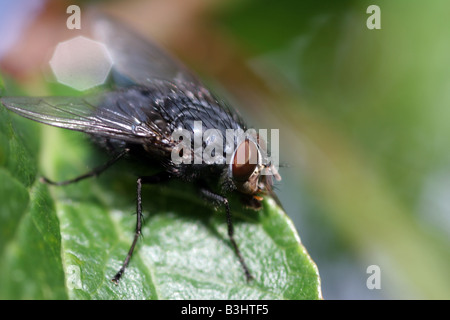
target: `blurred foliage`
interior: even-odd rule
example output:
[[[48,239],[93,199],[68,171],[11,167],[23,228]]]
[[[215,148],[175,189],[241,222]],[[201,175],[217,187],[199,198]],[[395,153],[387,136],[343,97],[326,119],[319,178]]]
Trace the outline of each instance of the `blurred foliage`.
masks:
[[[324,297],[371,297],[364,283],[365,265],[376,264],[381,266],[384,281],[380,298],[450,298],[449,272],[450,256],[448,194],[442,188],[449,190],[448,176],[450,156],[448,145],[450,127],[447,123],[450,108],[448,96],[450,43],[447,36],[449,3],[445,1],[424,2],[396,1],[284,1],[246,1],[244,5],[236,1],[222,12],[222,27],[227,28],[254,59],[264,63],[285,77],[287,86],[282,89],[275,83],[271,84],[284,95],[287,102],[277,105],[276,113],[290,146],[287,152],[289,161],[302,166],[302,172],[295,170],[298,181],[291,184],[307,194],[301,198],[315,197],[300,214],[304,216],[320,215],[323,220],[314,226],[320,229],[309,233],[311,238],[303,238],[322,272]],[[331,263],[341,261],[336,253],[356,261],[356,266],[347,268],[345,279],[359,278],[359,287],[333,279]],[[381,30],[366,29],[367,7],[376,3],[381,9]],[[344,241],[344,247],[327,243],[324,251],[315,243],[322,232],[334,234],[330,240],[340,244]],[[295,218],[300,230],[308,228],[307,221]],[[337,283],[336,287],[328,286],[328,281]],[[282,197],[285,204],[293,201]]]

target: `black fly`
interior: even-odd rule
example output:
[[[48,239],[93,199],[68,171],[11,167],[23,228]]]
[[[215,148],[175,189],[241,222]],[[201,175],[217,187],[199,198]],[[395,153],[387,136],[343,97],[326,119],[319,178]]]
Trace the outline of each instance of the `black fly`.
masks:
[[[232,191],[240,194],[245,205],[258,209],[262,199],[261,195],[270,191],[271,175],[280,178],[273,166],[262,159],[263,144],[258,135],[248,135],[242,140],[234,140],[228,163],[214,163],[203,161],[199,163],[178,163],[172,160],[173,153],[179,142],[173,138],[173,132],[181,128],[186,129],[194,135],[195,121],[201,121],[204,129],[217,129],[225,138],[227,129],[246,131],[246,126],[233,110],[220,101],[209,91],[183,66],[158,47],[109,19],[101,18],[95,24],[94,28],[100,40],[106,45],[114,61],[113,72],[121,77],[123,83],[113,90],[91,96],[77,97],[5,97],[0,100],[7,108],[27,118],[49,125],[88,133],[99,145],[112,152],[110,161],[88,173],[71,180],[55,182],[43,177],[44,182],[55,185],[66,185],[99,174],[125,156],[130,157],[144,155],[159,165],[160,172],[152,176],[142,176],[137,179],[137,221],[134,239],[122,266],[112,280],[117,284],[128,265],[141,232],[142,220],[142,206],[141,189],[143,184],[155,184],[171,179],[179,179],[188,183],[193,183],[204,197],[217,205],[221,205],[225,208],[229,239],[244,271],[247,281],[253,278],[234,238],[232,217],[227,197]],[[202,142],[203,148],[212,143],[210,139]]]

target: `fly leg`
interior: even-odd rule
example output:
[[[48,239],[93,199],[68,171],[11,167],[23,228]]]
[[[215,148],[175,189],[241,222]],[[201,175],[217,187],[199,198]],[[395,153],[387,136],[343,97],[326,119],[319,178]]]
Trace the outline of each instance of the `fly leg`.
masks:
[[[141,235],[142,223],[142,184],[154,184],[165,181],[170,179],[170,175],[166,172],[162,172],[152,176],[140,177],[137,180],[137,195],[136,210],[137,216],[136,223],[136,227],[133,241],[126,257],[120,269],[115,275],[112,280],[116,284],[118,284],[129,263],[140,235]]]
[[[63,181],[57,182],[52,181],[45,177],[41,177],[41,181],[48,184],[52,185],[61,186],[71,184],[90,177],[97,176],[103,172],[114,164],[131,150],[128,149],[124,149],[124,150],[116,155],[112,158],[106,163],[100,166],[95,168],[91,171],[87,173],[72,179]]]
[[[228,230],[228,237],[240,262],[245,274],[247,282],[250,282],[253,278],[246,263],[234,238],[234,230],[232,221],[232,217],[228,200],[226,197],[214,193],[206,189],[201,189],[202,194],[209,199],[217,203],[221,204],[225,206],[227,226]]]

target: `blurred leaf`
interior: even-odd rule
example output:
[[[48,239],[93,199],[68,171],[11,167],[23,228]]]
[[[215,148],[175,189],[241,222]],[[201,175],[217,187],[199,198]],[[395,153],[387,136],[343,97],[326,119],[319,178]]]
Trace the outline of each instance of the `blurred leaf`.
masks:
[[[305,34],[313,26],[318,24],[324,18],[331,16],[338,16],[343,13],[353,1],[347,0],[340,1],[324,0],[319,2],[310,0],[304,1],[280,0],[276,2],[268,0],[249,0],[244,2],[243,1],[225,2],[224,7],[217,14],[224,27],[231,30],[235,37],[243,42],[242,44],[251,49],[253,53],[260,54],[289,44],[293,39]]]
[[[1,232],[0,253],[1,257],[0,298],[54,299],[321,299],[318,271],[300,241],[291,221],[272,199],[266,199],[262,210],[258,212],[244,210],[238,202],[232,201],[236,239],[255,279],[247,285],[241,266],[228,240],[225,218],[222,210],[215,213],[191,191],[175,182],[166,186],[146,186],[143,194],[145,223],[143,234],[132,260],[119,285],[114,285],[110,280],[119,268],[132,240],[135,221],[135,178],[126,162],[120,164],[100,177],[64,187],[49,187],[40,183],[37,176],[38,161],[47,176],[55,180],[66,179],[87,171],[105,159],[93,148],[83,134],[44,126],[37,126],[32,122],[14,116],[14,122],[10,123],[10,114],[1,106],[0,111],[0,209]],[[38,128],[42,128],[43,136],[41,155],[37,154]]]

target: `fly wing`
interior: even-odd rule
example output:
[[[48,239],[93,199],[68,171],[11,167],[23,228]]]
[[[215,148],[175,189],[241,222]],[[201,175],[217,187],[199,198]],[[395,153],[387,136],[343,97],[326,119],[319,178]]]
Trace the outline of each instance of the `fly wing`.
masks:
[[[233,123],[237,122],[243,127],[243,122],[236,110],[232,110],[224,101],[219,101],[192,72],[179,61],[151,40],[143,37],[111,17],[99,14],[94,21],[93,28],[94,34],[107,48],[109,53],[113,60],[113,70],[135,84],[147,87],[160,87],[163,83],[167,87],[162,90],[170,93],[172,85],[176,88],[199,96],[208,107],[202,106],[201,111],[208,113],[208,117],[198,118],[205,122],[207,128],[209,122],[213,122],[211,116],[222,122],[217,125],[211,125],[210,128],[224,127],[234,128]],[[200,113],[195,115],[199,117]]]
[[[103,16],[98,16],[93,25],[93,31],[96,38],[106,46],[113,60],[113,68],[122,76],[127,78],[136,84],[146,86],[151,85],[154,80],[161,80],[170,82],[175,84],[180,82],[200,85],[199,81],[190,71],[163,49],[155,44],[150,40],[129,29],[121,23],[109,17]]]
[[[94,21],[93,30],[98,40],[105,44],[113,60],[113,68],[115,74],[128,80],[125,85],[116,82],[115,90],[101,94],[79,97],[5,97],[0,100],[7,108],[25,117],[45,124],[135,143],[153,144],[155,147],[169,150],[172,145],[170,128],[170,123],[182,116],[174,113],[183,108],[190,114],[194,112],[187,106],[193,104],[192,95],[198,96],[197,108],[201,105],[200,111],[212,112],[217,116],[222,114],[223,108],[195,76],[179,62],[158,46],[113,19],[100,15]],[[176,95],[179,90],[183,91],[184,100]],[[227,108],[226,119],[232,120]],[[208,111],[204,104],[215,107]],[[196,115],[192,115],[193,119],[197,119]],[[146,89],[150,94],[145,94]]]
[[[123,92],[110,92],[98,95],[79,97],[6,97],[0,99],[1,103],[9,109],[20,115],[35,121],[54,126],[88,133],[94,135],[123,140],[132,143],[151,143],[154,139],[163,142],[167,135],[161,126],[156,126],[158,115],[145,110],[143,106],[149,104],[138,90],[132,89]]]

